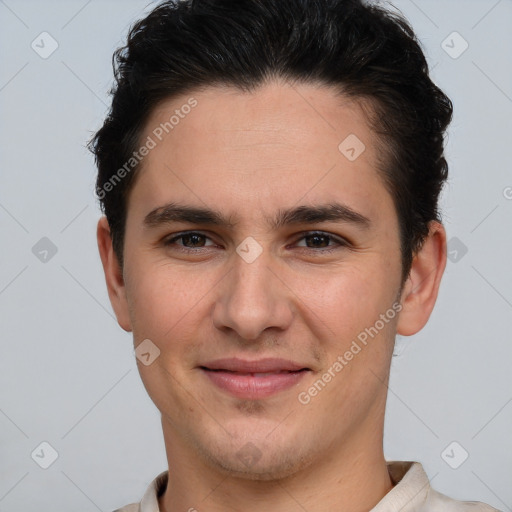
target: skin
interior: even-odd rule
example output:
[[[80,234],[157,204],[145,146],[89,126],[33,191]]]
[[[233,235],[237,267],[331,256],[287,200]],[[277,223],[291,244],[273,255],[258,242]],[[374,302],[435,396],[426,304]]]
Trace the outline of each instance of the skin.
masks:
[[[162,416],[162,424],[170,473],[167,489],[159,501],[161,511],[258,511],[270,509],[274,512],[342,510],[367,511],[376,505],[392,488],[383,452],[383,428],[388,379],[395,334],[412,335],[425,325],[434,305],[446,260],[446,235],[441,224],[432,221],[429,236],[415,257],[408,280],[402,284],[398,220],[391,197],[377,171],[376,141],[359,104],[335,95],[331,89],[320,85],[293,85],[275,81],[247,94],[231,88],[212,87],[163,102],[150,116],[142,141],[192,96],[199,102],[146,157],[129,196],[122,272],[113,251],[108,224],[104,217],[98,222],[98,243],[111,302],[121,328],[133,332],[135,346],[149,338],[161,352],[151,365],[138,364],[143,383]],[[311,369],[296,386],[260,400],[238,399],[214,387],[197,366],[221,357],[238,357],[252,360],[270,356],[289,359]],[[271,228],[265,221],[280,209],[333,202],[340,202],[370,220],[366,227],[353,222],[327,221]],[[232,220],[230,227],[175,222],[147,229],[142,222],[149,212],[170,202],[216,209]],[[299,393],[307,390],[348,350],[358,334],[374,324],[398,300],[402,309],[306,406],[297,401]],[[337,147],[350,134],[356,134],[367,148],[355,161],[349,161]],[[263,252],[250,264],[240,257],[235,248],[249,235],[259,243]],[[250,441],[260,458],[248,466],[237,455]],[[207,238],[179,239],[167,247],[163,242],[184,231],[198,231]],[[322,231],[334,238],[303,237],[312,231]],[[338,245],[337,238],[349,241]]]

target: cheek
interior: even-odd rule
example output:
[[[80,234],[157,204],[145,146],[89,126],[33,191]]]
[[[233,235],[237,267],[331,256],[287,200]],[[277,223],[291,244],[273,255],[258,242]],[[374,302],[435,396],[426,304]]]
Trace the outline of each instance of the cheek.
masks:
[[[142,340],[148,339],[157,346],[160,352],[156,359],[148,366],[138,363],[141,378],[149,395],[159,410],[164,411],[178,408],[183,411],[188,410],[189,396],[183,398],[183,387],[179,384],[189,378],[186,374],[193,358],[197,353],[198,347],[194,342],[198,315],[207,314],[201,308],[204,303],[199,299],[206,293],[198,279],[185,279],[182,272],[178,272],[165,264],[157,263],[138,265],[133,260],[131,269],[138,269],[136,273],[132,272],[131,277],[126,284],[132,322],[134,343],[138,345]]]
[[[365,265],[357,266],[332,274],[322,285],[317,281],[311,281],[309,287],[303,289],[309,295],[304,300],[314,311],[313,321],[320,326],[324,336],[322,347],[323,357],[328,369],[341,357],[343,368],[339,373],[334,368],[336,384],[331,387],[332,399],[341,406],[342,401],[357,406],[357,400],[362,400],[364,396],[369,396],[381,385],[379,380],[385,380],[388,371],[393,348],[398,314],[393,307],[398,287],[399,266],[394,261],[392,271],[384,272],[389,263],[382,258],[368,258]]]
[[[185,279],[185,275],[165,264],[143,262],[131,266],[139,270],[130,273],[131,277],[127,282],[127,294],[134,335],[136,340],[141,337],[153,339],[159,344],[163,344],[179,326],[180,330],[187,322],[187,318],[193,310],[198,301],[204,286],[198,279]]]
[[[390,365],[396,328],[397,314],[393,308],[395,284],[383,278],[382,267],[379,274],[365,273],[352,270],[330,279],[320,294],[320,301],[315,303],[315,312],[321,322],[329,327],[328,336],[322,344],[326,366],[318,377],[324,382],[333,382],[327,385],[323,397],[317,401],[317,408],[329,408],[329,414],[343,422],[347,415],[364,414],[371,405],[382,396]],[[312,301],[316,290],[310,287],[309,293]]]
[[[338,334],[352,334],[374,323],[378,319],[380,314],[385,313],[387,309],[391,307],[397,290],[396,275],[399,270],[384,269],[382,265],[386,266],[385,262],[373,264],[367,261],[363,264],[345,269],[339,269],[322,278],[310,279],[302,287],[303,302],[313,309],[318,318],[322,320],[331,331]]]

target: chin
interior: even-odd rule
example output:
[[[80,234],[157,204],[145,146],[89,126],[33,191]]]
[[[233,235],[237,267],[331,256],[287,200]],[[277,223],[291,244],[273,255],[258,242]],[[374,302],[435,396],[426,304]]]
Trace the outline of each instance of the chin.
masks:
[[[214,454],[210,453],[206,454],[207,456],[209,465],[228,476],[245,480],[260,481],[268,481],[285,479],[295,474],[307,466],[312,462],[311,457],[307,457],[303,454],[298,453],[296,447],[291,447],[285,452],[280,452],[271,446],[268,446],[261,451],[252,443],[248,442],[241,448],[227,456],[227,448]]]
[[[236,478],[245,480],[266,482],[270,481],[283,480],[293,475],[298,472],[300,468],[295,463],[289,464],[279,464],[247,468],[242,464],[226,464],[226,461],[222,461],[217,467],[223,473],[232,478]]]

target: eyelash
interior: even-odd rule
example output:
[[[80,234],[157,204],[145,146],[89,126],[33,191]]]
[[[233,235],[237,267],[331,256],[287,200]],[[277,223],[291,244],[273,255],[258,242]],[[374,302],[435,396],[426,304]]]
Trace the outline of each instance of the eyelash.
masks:
[[[350,246],[349,242],[341,238],[326,232],[318,231],[309,231],[301,233],[301,237],[297,239],[296,243],[301,240],[314,236],[319,236],[327,238],[329,241],[333,241],[339,244],[335,247],[328,247],[326,248],[322,247],[318,248],[306,247],[301,247],[302,249],[311,250],[315,252],[320,252],[324,254],[329,254],[342,247],[348,247]],[[206,239],[211,239],[206,235],[200,232],[192,231],[186,231],[188,232],[183,232],[176,235],[171,238],[164,240],[164,246],[168,247],[169,246],[175,245],[175,242],[187,236],[197,235]],[[181,251],[188,253],[193,253],[205,248],[205,247],[190,248],[183,246],[175,246]]]

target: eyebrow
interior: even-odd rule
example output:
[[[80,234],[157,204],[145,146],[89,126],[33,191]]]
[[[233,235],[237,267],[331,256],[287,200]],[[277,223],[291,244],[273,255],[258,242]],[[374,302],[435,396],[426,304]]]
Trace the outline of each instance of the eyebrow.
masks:
[[[347,206],[338,202],[332,202],[327,204],[315,205],[305,205],[283,210],[279,210],[274,218],[266,218],[267,224],[274,229],[278,229],[286,225],[303,224],[310,224],[331,221],[350,223],[363,228],[369,228],[371,223],[369,218]],[[229,227],[233,227],[238,222],[233,222],[233,216],[227,217],[222,213],[213,209],[170,203],[153,210],[144,217],[143,225],[147,228],[153,228],[174,222]]]

